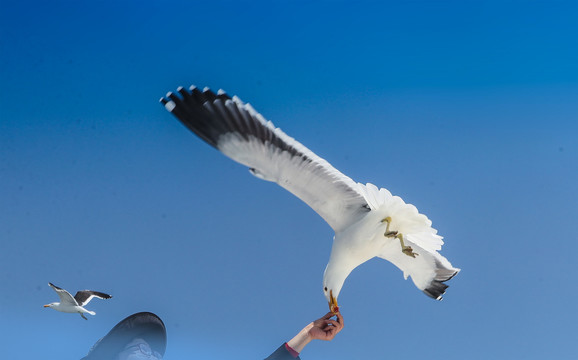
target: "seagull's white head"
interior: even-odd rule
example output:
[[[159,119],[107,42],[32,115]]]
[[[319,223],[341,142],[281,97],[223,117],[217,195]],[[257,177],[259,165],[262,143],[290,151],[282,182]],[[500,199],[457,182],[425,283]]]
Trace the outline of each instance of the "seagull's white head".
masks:
[[[331,260],[325,271],[324,275],[323,284],[323,288],[324,294],[328,302],[330,311],[336,314],[339,312],[339,307],[337,301],[337,299],[341,290],[345,280],[349,274],[351,270],[338,266],[334,266]]]
[[[328,302],[330,311],[336,315],[339,311],[339,307],[337,302],[337,298],[334,294],[333,289],[330,288],[326,286],[324,286],[324,294]]]

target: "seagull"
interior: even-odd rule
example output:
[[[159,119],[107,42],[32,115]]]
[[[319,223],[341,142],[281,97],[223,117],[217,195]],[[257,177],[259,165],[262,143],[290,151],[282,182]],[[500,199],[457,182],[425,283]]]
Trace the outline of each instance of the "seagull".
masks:
[[[188,90],[182,87],[160,99],[162,105],[196,135],[231,159],[248,167],[251,174],[260,179],[276,183],[302,200],[321,216],[335,231],[332,248],[323,278],[323,292],[333,313],[339,312],[337,299],[348,275],[358,266],[375,257],[389,261],[402,271],[405,279],[411,277],[415,286],[433,299],[441,300],[448,286],[444,283],[460,272],[446,258],[439,254],[443,241],[432,226],[432,222],[414,206],[393,195],[387,190],[369,183],[365,184],[356,182],[336,169],[328,162],[288,135],[267,120],[248,103],[244,103],[236,96],[231,97],[221,90],[216,93],[207,88],[201,90],[192,85]]]
[[[74,297],[69,292],[50,283],[47,284],[54,289],[60,298],[60,302],[54,302],[43,306],[45,307],[49,307],[61,312],[70,313],[79,313],[83,319],[88,320],[83,313],[87,313],[91,315],[95,315],[95,312],[87,310],[83,306],[87,304],[95,297],[102,299],[109,299],[113,296],[104,293],[88,290],[82,290],[77,292]]]

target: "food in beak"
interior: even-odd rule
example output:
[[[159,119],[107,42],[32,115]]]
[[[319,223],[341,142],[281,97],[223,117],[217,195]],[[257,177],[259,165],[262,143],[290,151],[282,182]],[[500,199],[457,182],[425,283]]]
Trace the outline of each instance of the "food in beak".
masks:
[[[338,306],[336,298],[333,296],[332,291],[331,289],[330,292],[330,300],[329,305],[330,311],[334,314],[340,313],[339,312],[339,306]]]

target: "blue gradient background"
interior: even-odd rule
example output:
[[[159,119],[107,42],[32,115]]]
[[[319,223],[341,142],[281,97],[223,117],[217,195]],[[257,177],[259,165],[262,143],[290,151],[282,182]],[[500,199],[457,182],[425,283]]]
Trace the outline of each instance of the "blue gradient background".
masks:
[[[463,270],[451,283],[443,302],[434,302],[422,294],[389,263],[373,260],[352,272],[339,298],[347,326],[333,342],[313,342],[302,352],[302,359],[568,359],[576,355],[577,285],[575,222],[578,212],[578,2],[572,1],[461,1],[351,2],[103,1],[2,1],[0,18],[0,326],[3,359],[78,359],[122,318],[139,311],[153,311],[166,321],[169,343],[165,359],[262,359],[328,308],[320,287],[333,232],[311,209],[276,185],[260,181],[188,132],[157,101],[166,92],[189,84],[222,88],[253,104],[258,111],[353,179],[386,187],[427,214],[446,241],[442,253]],[[48,282],[73,291],[86,288],[109,292],[115,298],[88,305],[97,315],[86,320],[41,307],[57,299]]]

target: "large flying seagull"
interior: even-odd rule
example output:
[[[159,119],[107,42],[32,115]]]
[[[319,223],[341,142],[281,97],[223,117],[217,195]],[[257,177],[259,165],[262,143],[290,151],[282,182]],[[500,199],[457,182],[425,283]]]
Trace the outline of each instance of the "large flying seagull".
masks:
[[[419,213],[415,206],[407,203],[384,188],[378,189],[375,185],[357,183],[337,170],[330,164],[268,121],[249,104],[245,104],[237,96],[231,97],[220,89],[216,94],[207,88],[202,91],[192,86],[189,91],[181,87],[174,93],[170,92],[160,100],[167,110],[177,117],[184,125],[206,142],[230,158],[249,167],[250,173],[261,179],[274,182],[301,199],[320,215],[335,231],[333,246],[323,279],[323,291],[332,312],[339,312],[337,300],[345,280],[354,268],[376,256],[389,261],[402,270],[405,278],[410,276],[417,287],[430,297],[440,301],[448,286],[444,283],[460,272],[447,259],[439,254],[443,241],[426,216]]]

